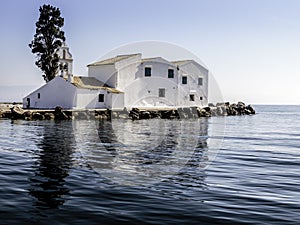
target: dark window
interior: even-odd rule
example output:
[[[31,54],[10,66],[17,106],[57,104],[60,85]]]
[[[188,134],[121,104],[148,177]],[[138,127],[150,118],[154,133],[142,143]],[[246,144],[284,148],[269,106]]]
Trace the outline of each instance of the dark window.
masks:
[[[200,100],[203,100],[203,97],[201,95]]]
[[[160,88],[159,91],[159,97],[165,97],[165,88]]]
[[[172,69],[168,69],[168,78],[174,78],[174,70]]]
[[[183,76],[182,79],[182,84],[187,84],[187,76]]]
[[[40,93],[37,94],[38,99],[40,99]]]
[[[30,108],[30,98],[27,98],[27,108]]]
[[[198,79],[198,85],[203,85],[203,79],[204,78],[200,77]]]
[[[150,78],[151,74],[151,68],[150,67],[146,67],[145,70],[145,76],[149,76]]]
[[[194,94],[190,94],[190,101],[195,101],[195,95]]]
[[[63,59],[66,59],[66,50],[63,50]]]
[[[99,94],[98,98],[98,102],[104,102],[104,94]]]

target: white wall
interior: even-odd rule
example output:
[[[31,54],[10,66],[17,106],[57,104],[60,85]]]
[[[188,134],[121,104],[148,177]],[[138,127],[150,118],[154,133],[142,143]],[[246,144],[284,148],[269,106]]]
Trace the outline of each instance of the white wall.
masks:
[[[122,93],[111,93],[111,92],[104,89],[97,90],[85,89],[77,89],[76,104],[76,109],[106,109],[104,108],[113,109],[123,109],[124,107],[124,94]],[[99,94],[104,94],[104,102],[99,102]]]
[[[116,94],[117,93],[112,93],[111,96],[112,96],[111,101],[111,109],[123,109],[124,107],[124,93],[120,93]]]
[[[52,109],[56,107],[56,106],[60,106],[67,109],[69,108],[73,108],[76,103],[75,102],[76,87],[71,84],[67,81],[60,77],[55,77],[55,78],[40,88],[23,98],[23,107],[27,109],[27,98],[31,99],[30,100],[30,108],[45,109]],[[38,98],[38,94],[40,94],[40,98]]]
[[[176,106],[177,98],[176,91],[177,93],[177,79],[178,75],[177,71],[177,67],[165,60],[160,58],[157,58],[149,60],[144,61],[140,65],[139,64],[135,73],[135,80],[131,82],[126,83],[124,90],[125,94],[125,105],[127,108],[134,107],[155,107]],[[150,66],[151,70],[151,77],[145,77],[145,68]],[[174,69],[174,78],[168,78],[168,69]],[[159,89],[164,87],[165,91],[165,97],[159,97]]]
[[[123,60],[116,63],[116,68],[118,72],[118,74],[116,82],[116,88],[121,91],[124,91],[127,85],[128,85],[136,79],[136,75],[138,72],[138,66],[140,65],[141,61],[141,55],[139,54]]]
[[[180,67],[180,73],[178,81],[179,81],[178,90],[178,105],[183,106],[203,105],[207,105],[208,103],[208,70],[203,67],[197,63],[192,61],[188,63],[181,66]],[[182,78],[183,76],[187,76],[187,84],[182,84]],[[198,85],[198,79],[199,77],[203,78],[203,85]],[[195,98],[195,101],[190,101],[190,94],[194,94]],[[200,100],[200,97],[204,98],[202,99],[204,100]]]
[[[136,107],[151,107],[149,108],[156,107],[175,106],[177,97],[176,93],[177,89],[177,85],[172,82],[168,80],[159,78],[160,77],[154,77],[150,78],[139,78],[129,85],[125,90],[125,105],[127,108]],[[165,97],[159,97],[159,88],[165,88]]]
[[[116,87],[116,73],[117,71],[114,65],[100,65],[96,66],[92,65],[89,65],[88,68],[88,76],[90,77],[94,77],[103,82],[104,83],[108,84],[111,87]]]
[[[208,97],[208,70],[197,63],[192,61],[181,66],[178,71],[177,66],[160,57],[157,58],[141,60],[141,55],[136,55],[110,65],[89,66],[89,76],[92,76],[123,92],[124,92],[124,98],[110,96],[111,99],[106,102],[110,109],[114,105],[108,105],[115,101],[115,98],[120,98],[117,104],[117,108],[122,105],[122,101],[124,101],[124,106],[128,108],[135,107],[152,107],[175,106],[180,106],[207,105]],[[145,77],[145,67],[151,67],[151,77]],[[174,69],[174,78],[168,78],[168,69]],[[165,88],[165,97],[159,97],[159,88]],[[182,76],[188,76],[188,83],[184,85],[182,83]],[[198,78],[203,77],[203,85],[198,85]],[[195,95],[195,101],[190,101],[190,94]],[[199,100],[201,96],[203,100]]]

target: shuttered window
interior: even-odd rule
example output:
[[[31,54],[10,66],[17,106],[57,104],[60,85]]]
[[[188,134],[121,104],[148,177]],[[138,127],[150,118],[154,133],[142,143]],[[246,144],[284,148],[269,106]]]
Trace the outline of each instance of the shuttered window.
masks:
[[[146,67],[145,70],[145,76],[150,77],[151,75],[151,68],[150,67]]]
[[[198,85],[202,86],[203,84],[203,79],[204,78],[200,77],[198,79]]]
[[[168,69],[168,78],[174,78],[174,70],[172,69]]]
[[[98,102],[104,102],[104,94],[99,94],[98,98]]]
[[[165,88],[160,88],[159,91],[159,97],[165,97]]]

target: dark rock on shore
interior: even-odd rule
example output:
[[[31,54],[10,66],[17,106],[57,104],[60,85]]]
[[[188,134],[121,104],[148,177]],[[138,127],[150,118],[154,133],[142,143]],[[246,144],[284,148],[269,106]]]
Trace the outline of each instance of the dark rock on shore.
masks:
[[[55,108],[54,114],[55,118],[55,120],[65,120],[69,119],[69,118],[63,110],[62,107],[58,106]]]
[[[201,117],[222,116],[252,115],[256,113],[253,107],[240,101],[240,102],[231,104],[227,102],[212,104],[211,103],[206,107],[201,108],[196,106],[192,107],[182,107],[175,109],[149,109],[149,110],[134,108],[130,111],[125,108],[122,110],[115,111],[99,109],[91,110],[64,110],[62,107],[58,106],[53,110],[33,110],[23,109],[17,105],[13,106],[6,111],[2,109],[0,111],[0,118],[22,119],[29,120],[61,120],[80,119],[89,120],[93,119],[100,120],[109,120],[119,118],[136,120],[157,118],[168,119],[193,119]]]
[[[24,115],[24,111],[21,107],[17,106],[13,106],[11,109],[11,119],[25,119]]]
[[[164,119],[172,119],[177,118],[186,119],[203,117],[220,116],[229,116],[246,115],[250,115],[255,114],[255,111],[251,105],[246,106],[243,102],[234,103],[230,104],[228,101],[223,103],[218,103],[215,105],[211,103],[206,107],[201,108],[199,107],[181,107],[176,110],[166,110],[162,111],[146,110],[139,110],[138,108],[134,108],[130,111],[129,116],[132,120],[145,119],[156,118],[158,117]]]

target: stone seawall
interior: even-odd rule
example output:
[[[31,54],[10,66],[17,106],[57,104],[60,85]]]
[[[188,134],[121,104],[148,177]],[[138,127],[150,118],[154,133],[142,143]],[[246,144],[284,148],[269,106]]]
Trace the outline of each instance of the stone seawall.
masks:
[[[158,108],[149,109],[133,108],[130,110],[125,109],[121,110],[96,109],[92,110],[73,110],[63,109],[59,106],[52,110],[23,109],[20,105],[12,105],[6,108],[2,107],[0,109],[0,118],[32,120],[61,120],[84,119],[92,119],[101,120],[99,119],[109,120],[118,118],[135,120],[156,118],[167,119],[184,119],[217,116],[227,116],[250,115],[256,114],[254,108],[250,105],[245,105],[245,103],[241,102],[231,104],[227,102],[225,103],[210,104],[206,107],[183,107],[171,109],[156,109]]]

